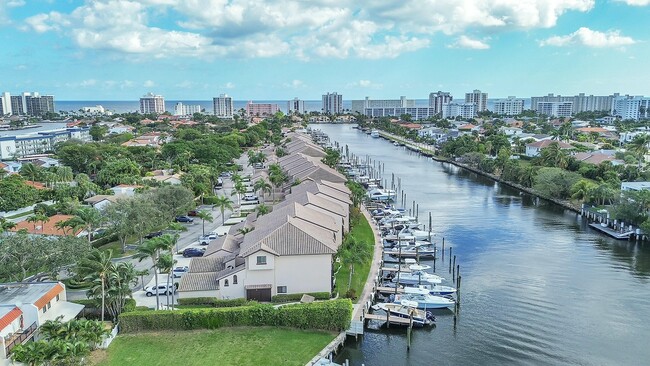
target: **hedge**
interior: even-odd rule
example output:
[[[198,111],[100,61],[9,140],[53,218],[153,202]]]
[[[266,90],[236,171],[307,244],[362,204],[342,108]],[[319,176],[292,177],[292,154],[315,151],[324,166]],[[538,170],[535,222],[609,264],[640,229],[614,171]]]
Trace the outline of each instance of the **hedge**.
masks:
[[[250,306],[258,303],[254,301],[249,301],[244,298],[231,299],[225,300],[221,300],[214,297],[199,297],[197,298],[182,298],[178,299],[179,305],[205,305],[214,307],[218,308],[225,307]]]
[[[118,238],[116,234],[107,234],[91,242],[91,246],[94,248],[98,248],[102,246],[118,240]]]
[[[297,294],[279,294],[272,297],[271,301],[274,303],[278,303],[295,302],[300,301],[303,295],[301,292]],[[317,300],[328,300],[331,298],[331,294],[328,292],[316,292],[314,293],[306,293],[306,295],[312,296]]]
[[[122,313],[119,317],[121,332],[130,333],[145,331],[186,330],[201,329],[214,329],[222,327],[247,326],[281,326],[305,329],[316,329],[332,331],[340,331],[349,328],[352,311],[352,303],[348,298],[307,304],[297,304],[284,306],[276,308],[269,304],[257,304],[249,306],[207,309],[185,309],[173,311],[137,311]]]

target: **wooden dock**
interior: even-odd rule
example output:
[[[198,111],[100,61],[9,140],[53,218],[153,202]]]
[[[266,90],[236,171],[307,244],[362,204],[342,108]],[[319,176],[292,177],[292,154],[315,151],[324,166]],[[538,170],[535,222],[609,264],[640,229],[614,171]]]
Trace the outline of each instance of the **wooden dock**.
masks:
[[[377,287],[377,289],[376,290],[381,293],[389,294],[393,294],[396,292],[396,288],[394,287]],[[400,294],[404,293],[404,289],[399,287],[397,289],[397,293]]]
[[[365,317],[366,320],[375,320],[379,321],[388,322],[392,324],[406,325],[407,327],[410,323],[410,319],[390,315],[378,314],[366,314]]]
[[[612,229],[612,228],[603,226],[598,223],[590,223],[589,226],[614,238],[620,240],[629,240],[630,236],[634,234],[636,233],[634,231],[620,232]]]

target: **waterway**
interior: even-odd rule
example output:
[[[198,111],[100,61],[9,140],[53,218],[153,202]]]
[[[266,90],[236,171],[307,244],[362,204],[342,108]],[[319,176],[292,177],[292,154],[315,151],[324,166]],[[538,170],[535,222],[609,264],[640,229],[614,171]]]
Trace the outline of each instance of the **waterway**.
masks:
[[[585,220],[574,213],[451,165],[436,162],[381,139],[374,139],[348,125],[319,125],[311,127],[322,130],[357,156],[369,156],[385,164],[385,178],[390,186],[391,171],[400,177],[410,208],[414,199],[419,205],[420,221],[426,224],[431,211],[438,245],[443,235],[447,246],[451,245],[461,267],[462,283],[460,311],[455,324],[451,312],[438,312],[436,328],[414,330],[411,350],[407,352],[405,330],[394,327],[386,329],[374,324],[358,342],[349,342],[337,358],[340,363],[349,358],[351,365],[381,366],[387,365],[650,365],[650,323],[646,320],[650,313],[650,245],[610,239],[589,228]],[[437,272],[448,278],[448,255],[436,263]]]

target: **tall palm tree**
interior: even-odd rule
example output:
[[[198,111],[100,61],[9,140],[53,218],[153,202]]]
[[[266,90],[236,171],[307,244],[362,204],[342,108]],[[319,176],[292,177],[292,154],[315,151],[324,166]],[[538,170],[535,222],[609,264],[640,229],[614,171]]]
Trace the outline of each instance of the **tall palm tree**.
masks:
[[[560,146],[558,142],[553,142],[541,151],[541,159],[544,165],[554,167],[552,166],[558,167],[564,169],[568,166],[569,162],[569,157],[567,153]]]
[[[136,271],[136,276],[139,276],[141,281],[141,289],[144,290],[145,285],[144,280],[144,276],[148,275],[151,272],[147,269],[142,270]]]
[[[56,174],[61,182],[68,182],[72,181],[74,176],[73,173],[72,168],[71,168],[67,166],[61,166],[57,168],[56,173]]]
[[[28,180],[35,181],[40,178],[41,172],[41,168],[31,163],[26,163],[21,166],[20,171],[19,173],[24,177],[28,178]]]
[[[642,134],[634,137],[634,139],[628,144],[629,148],[627,149],[637,155],[638,161],[638,168],[641,169],[645,156],[648,152],[648,146],[650,143],[650,135],[646,134]]]
[[[210,212],[205,210],[202,210],[197,212],[196,216],[202,220],[202,230],[204,236],[205,234],[205,221],[213,222],[214,219],[211,213]]]
[[[169,292],[170,285],[171,273],[176,262],[173,258],[173,255],[170,253],[163,253],[158,259],[157,267],[159,268],[161,273],[165,273],[167,276],[167,290],[165,293],[167,300],[167,308],[170,309],[169,304],[170,306],[170,297],[169,299],[170,291]],[[172,305],[173,303],[173,298],[172,299]],[[173,291],[171,295],[173,296]]]
[[[135,258],[140,262],[146,259],[150,259],[152,262],[151,270],[152,268],[154,272],[156,303],[156,310],[159,310],[160,306],[160,302],[158,290],[158,260],[160,256],[161,244],[159,237],[147,240],[143,244],[139,246]]]
[[[75,218],[81,223],[83,228],[88,232],[87,237],[89,242],[91,241],[92,233],[93,229],[99,226],[103,220],[103,217],[100,212],[96,209],[92,207],[82,207],[75,212]]]
[[[231,210],[233,210],[233,205],[232,207],[233,202],[227,197],[224,195],[222,196],[217,196],[215,200],[214,201],[214,206],[212,207],[218,207],[221,213],[222,219],[222,226],[225,225],[225,211],[226,209]]]
[[[233,188],[231,195],[237,195],[238,201],[238,206],[241,206],[241,196],[246,193],[247,189],[243,182],[239,181],[240,182],[236,182]]]
[[[112,261],[112,250],[105,251],[93,250],[87,257],[78,262],[77,267],[77,273],[83,276],[85,281],[94,281],[95,279],[99,279],[101,284],[101,320],[104,321],[105,317],[106,284],[108,275],[113,269],[114,264]]]
[[[268,181],[263,178],[261,178],[254,183],[253,188],[260,196],[264,197],[264,193],[271,193],[272,189],[271,185]],[[264,199],[262,199],[263,203]]]

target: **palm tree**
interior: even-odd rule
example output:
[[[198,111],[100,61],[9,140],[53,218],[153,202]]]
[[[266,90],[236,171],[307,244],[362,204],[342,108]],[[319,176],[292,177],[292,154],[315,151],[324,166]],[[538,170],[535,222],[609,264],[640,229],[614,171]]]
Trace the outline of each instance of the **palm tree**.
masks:
[[[144,280],[144,276],[148,275],[150,273],[148,269],[146,269],[142,270],[136,271],[135,275],[140,277],[142,290],[144,290],[145,285]]]
[[[222,219],[222,226],[225,225],[225,211],[226,209],[231,210],[233,210],[233,205],[232,207],[233,202],[227,197],[224,195],[222,196],[217,196],[215,200],[214,201],[214,206],[212,207],[218,207],[221,213]]]
[[[541,151],[541,159],[545,166],[558,167],[564,169],[568,166],[569,162],[569,157],[567,153],[561,148],[558,142],[553,142]]]
[[[264,197],[264,193],[271,193],[272,189],[271,185],[268,181],[263,178],[261,178],[254,183],[253,188],[260,196]]]
[[[205,210],[202,210],[197,212],[196,216],[202,220],[202,230],[204,236],[205,234],[205,221],[213,222],[214,219],[211,213],[210,212]]]
[[[106,282],[108,275],[113,269],[114,264],[112,261],[112,250],[105,251],[93,250],[88,256],[80,261],[77,265],[77,273],[84,276],[84,280],[91,281],[98,279],[100,280],[101,288],[101,320],[104,321],[105,317],[106,284]]]
[[[41,226],[45,223],[49,221],[50,219],[49,217],[43,214],[36,214],[31,216],[26,220],[29,222],[33,223],[34,227],[34,230],[36,230],[36,224],[37,222],[41,222]]]
[[[648,152],[648,144],[650,144],[650,135],[646,134],[642,134],[634,137],[634,138],[629,144],[629,150],[637,155],[638,161],[638,168],[641,169],[645,156]]]
[[[167,274],[167,289],[165,293],[167,300],[167,307],[169,310],[170,301],[169,297],[170,293],[169,289],[170,287],[170,280],[172,271],[174,266],[176,262],[173,258],[173,255],[170,253],[163,253],[158,259],[157,267],[159,268],[161,273]],[[173,303],[173,297],[172,299],[172,305]]]
[[[68,182],[72,181],[74,176],[73,173],[72,168],[71,168],[67,166],[61,166],[57,168],[56,173],[56,174],[61,182]]]
[[[68,227],[68,220],[63,220],[56,222],[54,225],[54,227],[60,230],[62,230],[64,235],[67,235],[67,231],[66,230]]]
[[[271,208],[263,203],[257,207],[257,210],[258,216],[262,216],[269,213]]]
[[[251,227],[244,227],[239,229],[238,228],[238,232],[244,236],[248,233],[252,232],[255,229]]]
[[[592,192],[597,186],[593,183],[586,179],[582,179],[575,183],[571,188],[571,198],[576,199],[588,200]]]
[[[88,240],[90,243],[93,229],[100,225],[103,220],[103,217],[100,212],[96,209],[92,207],[84,207],[77,210],[75,214],[75,217],[82,226],[87,232]]]
[[[271,182],[275,188],[279,188],[288,180],[288,176],[286,174],[282,169],[279,164],[271,164],[269,167],[269,178]],[[273,190],[273,200],[275,203],[275,190]]]
[[[237,195],[238,201],[238,206],[241,206],[241,195],[245,194],[247,190],[246,186],[242,183],[244,182],[238,181],[240,182],[236,182],[233,188],[233,193],[232,191],[231,195]]]
[[[17,224],[11,221],[7,221],[4,217],[0,217],[0,233],[2,233],[9,230],[10,229],[15,227],[16,225]]]
[[[31,163],[26,163],[21,166],[20,171],[20,175],[21,175],[27,178],[31,181],[35,181],[40,177],[41,173],[41,168]]]
[[[151,259],[152,263],[152,267],[151,267],[154,271],[155,286],[156,304],[156,310],[159,310],[160,305],[158,287],[158,261],[160,256],[161,244],[159,237],[147,240],[143,244],[139,246],[135,258],[140,262],[146,259]]]

